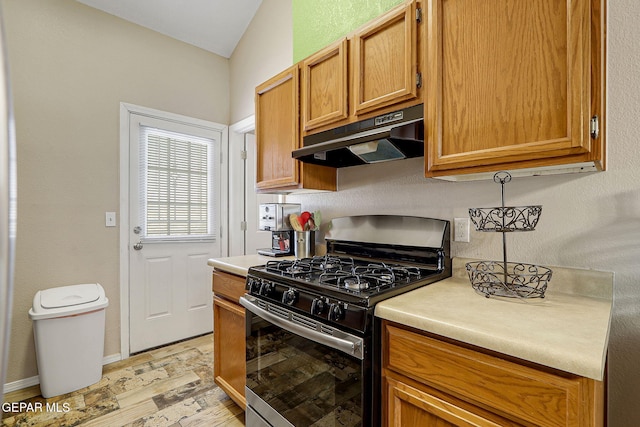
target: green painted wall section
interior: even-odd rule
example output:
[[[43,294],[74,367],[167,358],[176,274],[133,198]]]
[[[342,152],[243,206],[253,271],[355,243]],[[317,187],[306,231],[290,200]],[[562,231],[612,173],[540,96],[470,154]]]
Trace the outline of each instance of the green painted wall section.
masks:
[[[292,0],[293,24],[293,63],[297,62],[326,46],[332,42],[348,34],[370,20],[382,14],[394,6],[403,2],[402,0]]]

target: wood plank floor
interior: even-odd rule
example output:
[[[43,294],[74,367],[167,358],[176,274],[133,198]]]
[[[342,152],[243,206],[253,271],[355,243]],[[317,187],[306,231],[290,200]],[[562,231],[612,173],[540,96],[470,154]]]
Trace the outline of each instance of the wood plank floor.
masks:
[[[102,379],[97,383],[72,393],[47,399],[42,397],[38,386],[16,391],[5,395],[5,402],[22,402],[27,405],[22,412],[5,412],[7,404],[2,407],[2,427],[26,426],[33,427],[67,427],[71,426],[104,427],[128,426],[135,427],[159,426],[176,427],[220,426],[230,427],[244,426],[244,412],[213,382],[213,335],[204,336],[142,353],[125,360],[104,366]]]

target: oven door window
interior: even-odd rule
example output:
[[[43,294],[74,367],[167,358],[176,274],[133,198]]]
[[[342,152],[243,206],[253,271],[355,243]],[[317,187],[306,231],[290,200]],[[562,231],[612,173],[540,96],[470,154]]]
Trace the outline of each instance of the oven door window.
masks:
[[[249,329],[247,340],[247,388],[294,426],[362,426],[362,400],[364,361],[294,333],[273,324],[247,311],[247,325]]]

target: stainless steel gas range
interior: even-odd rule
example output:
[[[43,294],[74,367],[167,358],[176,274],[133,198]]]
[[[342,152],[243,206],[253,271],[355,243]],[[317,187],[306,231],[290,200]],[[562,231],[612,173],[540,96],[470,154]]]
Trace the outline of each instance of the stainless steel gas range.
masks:
[[[433,218],[379,215],[333,218],[327,237],[327,256],[271,262],[249,269],[246,284],[247,293],[240,299],[247,312],[246,393],[247,405],[246,426],[375,426],[380,424],[380,331],[374,316],[374,309],[377,302],[451,276],[451,263],[449,247],[449,222]]]

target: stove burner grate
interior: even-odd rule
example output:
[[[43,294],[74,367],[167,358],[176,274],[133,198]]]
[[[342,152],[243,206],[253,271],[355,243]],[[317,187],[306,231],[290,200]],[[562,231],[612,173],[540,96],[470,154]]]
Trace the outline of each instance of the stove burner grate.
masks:
[[[266,265],[266,270],[273,273],[294,278],[309,276],[313,273],[316,273],[322,271],[318,268],[313,266],[308,263],[304,263],[299,260],[284,260],[282,261],[269,261]]]
[[[375,288],[378,290],[385,287],[393,287],[395,284],[402,283],[421,278],[421,270],[417,267],[405,266],[393,264],[377,263],[368,263],[370,264],[360,265],[348,264],[338,269],[327,271],[323,271],[318,278],[319,283],[353,291],[361,291]]]
[[[284,276],[295,278],[309,276],[314,273],[318,273],[330,271],[336,271],[354,267],[356,262],[351,258],[326,255],[310,258],[305,258],[293,260],[269,261],[266,265],[266,270]]]

